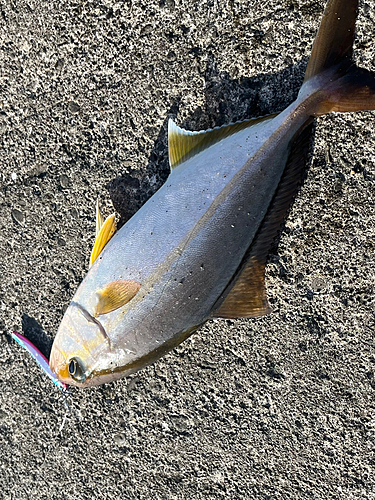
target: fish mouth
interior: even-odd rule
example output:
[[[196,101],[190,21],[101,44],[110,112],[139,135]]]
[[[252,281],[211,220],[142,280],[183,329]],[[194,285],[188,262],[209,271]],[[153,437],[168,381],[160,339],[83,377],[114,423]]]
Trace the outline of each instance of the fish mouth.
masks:
[[[94,325],[98,336],[95,344],[98,345],[105,343],[109,345],[109,350],[112,350],[111,341],[104,327],[101,322],[87,311],[87,309],[77,302],[71,302],[70,307],[70,315],[66,321],[62,321],[54,343],[52,347],[49,364],[51,370],[61,382],[71,385],[82,386],[90,376],[90,372],[87,368],[86,357],[90,352],[75,333],[77,328],[72,325],[72,313],[77,320],[76,314],[84,318],[84,323]],[[80,319],[81,328],[86,328]]]
[[[68,366],[66,362],[66,357],[64,353],[59,350],[56,346],[53,346],[50,357],[49,364],[51,370],[57,377],[61,381],[67,383],[71,383],[71,378],[70,378]]]

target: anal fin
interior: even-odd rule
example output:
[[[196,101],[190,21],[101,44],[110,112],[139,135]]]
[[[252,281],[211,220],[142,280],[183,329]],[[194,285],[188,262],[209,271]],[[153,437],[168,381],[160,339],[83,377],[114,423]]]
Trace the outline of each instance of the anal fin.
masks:
[[[225,138],[241,130],[249,128],[261,122],[274,118],[278,114],[274,114],[266,116],[235,122],[230,124],[203,131],[191,131],[185,130],[179,127],[170,118],[168,124],[168,141],[169,163],[172,170],[185,161],[207,148]]]
[[[225,318],[258,317],[271,312],[267,299],[265,284],[265,271],[267,259],[271,248],[274,243],[287,216],[289,210],[304,179],[305,167],[308,157],[314,124],[310,123],[293,142],[285,169],[274,197],[257,233],[236,274],[219,299],[214,310],[213,316]]]

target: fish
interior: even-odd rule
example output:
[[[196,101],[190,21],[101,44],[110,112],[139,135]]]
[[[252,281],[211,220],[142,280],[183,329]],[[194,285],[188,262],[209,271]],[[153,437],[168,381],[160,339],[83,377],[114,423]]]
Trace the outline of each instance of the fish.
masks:
[[[353,60],[353,47],[359,0],[328,0],[307,67],[303,84],[295,101],[280,113],[247,120],[208,130],[195,132],[183,130],[170,120],[168,126],[168,150],[171,172],[165,183],[111,239],[102,234],[100,248],[92,259],[92,266],[76,292],[62,319],[51,350],[50,367],[60,381],[80,387],[87,387],[114,381],[149,365],[179,344],[211,318],[251,318],[270,313],[266,292],[265,271],[270,249],[281,230],[305,174],[310,139],[316,118],[331,112],[348,112],[375,109],[375,74],[356,66]],[[111,235],[111,221],[106,233]],[[98,222],[99,233],[103,219]]]
[[[12,338],[28,352],[42,369],[49,378],[50,378],[57,388],[61,390],[64,394],[67,393],[67,385],[59,380],[56,376],[51,370],[49,365],[49,361],[31,341],[18,332],[14,331],[11,334]]]

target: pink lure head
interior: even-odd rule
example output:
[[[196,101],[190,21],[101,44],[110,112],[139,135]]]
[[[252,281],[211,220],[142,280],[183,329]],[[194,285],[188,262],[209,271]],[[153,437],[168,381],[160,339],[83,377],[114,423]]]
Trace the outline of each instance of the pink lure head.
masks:
[[[56,375],[52,372],[49,366],[49,362],[47,358],[24,336],[17,332],[12,332],[13,339],[29,352],[34,359],[42,369],[58,388],[64,392],[67,388],[66,384],[57,379]]]

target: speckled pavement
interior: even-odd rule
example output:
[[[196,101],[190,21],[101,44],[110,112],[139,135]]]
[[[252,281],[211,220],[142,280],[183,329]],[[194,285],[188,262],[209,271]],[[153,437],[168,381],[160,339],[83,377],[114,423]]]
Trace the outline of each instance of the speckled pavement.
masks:
[[[72,389],[67,408],[60,393],[9,335],[13,328],[23,333],[48,355],[63,312],[87,270],[95,229],[95,204],[98,197],[106,215],[115,208],[123,224],[164,182],[168,174],[166,125],[169,117],[190,130],[202,129],[253,116],[283,110],[297,95],[325,2],[306,0],[235,0],[85,1],[1,0],[0,5],[0,269],[0,498],[6,500],[166,499],[343,500],[375,499],[375,345],[374,341],[375,223],[375,112],[329,115],[318,120],[308,177],[294,205],[277,249],[267,267],[267,286],[273,314],[257,320],[212,320],[168,356],[133,376],[113,384],[86,390]],[[375,3],[361,1],[355,59],[362,66],[375,71]]]

